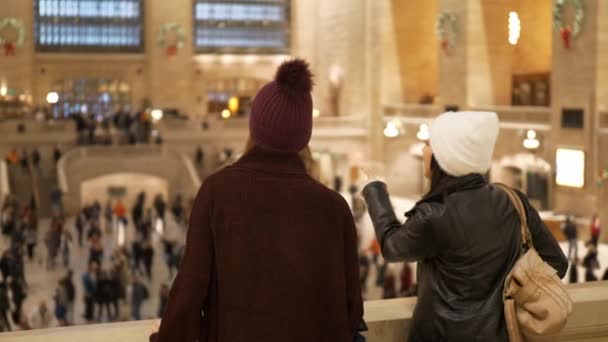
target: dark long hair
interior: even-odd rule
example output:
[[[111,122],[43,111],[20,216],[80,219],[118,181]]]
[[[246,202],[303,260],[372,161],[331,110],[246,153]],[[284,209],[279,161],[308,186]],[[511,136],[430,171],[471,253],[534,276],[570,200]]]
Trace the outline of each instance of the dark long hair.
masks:
[[[430,185],[429,195],[431,193],[435,193],[444,191],[443,189],[447,183],[451,180],[455,179],[456,177],[450,175],[443,170],[438,163],[434,155],[433,155],[431,160],[431,164],[430,168],[431,170]]]

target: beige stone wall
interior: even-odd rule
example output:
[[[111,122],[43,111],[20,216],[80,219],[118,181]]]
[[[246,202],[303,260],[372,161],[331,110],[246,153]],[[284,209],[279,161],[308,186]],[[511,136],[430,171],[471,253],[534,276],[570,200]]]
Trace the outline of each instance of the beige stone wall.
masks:
[[[594,138],[597,133],[592,126],[595,107],[594,98],[597,83],[598,29],[599,17],[591,14],[597,13],[599,0],[586,0],[584,3],[587,15],[585,19],[585,28],[577,38],[573,39],[571,49],[565,49],[557,32],[553,30],[553,43],[552,106],[553,113],[552,126],[552,133],[556,143],[554,148],[565,146],[583,149],[586,154],[586,184],[584,189],[574,189],[556,186],[555,194],[555,205],[557,209],[568,210],[579,215],[590,216],[598,204],[598,191],[595,182],[599,167],[597,162],[594,158],[595,152]],[[585,127],[581,129],[561,129],[561,110],[568,107],[581,108],[585,110]]]
[[[521,22],[521,35],[514,52],[513,67],[513,74],[540,73],[551,72],[552,40],[548,38],[552,36],[553,25],[552,20],[552,0],[519,0],[513,10],[517,11]]]
[[[33,14],[33,0],[6,0],[0,8],[0,17],[17,17],[23,21],[28,33],[25,46],[18,50],[18,56],[10,58],[0,58],[0,81],[5,80],[9,87],[22,89],[34,93],[34,103],[43,104],[52,84],[59,80],[78,77],[96,77],[125,79],[131,83],[133,90],[133,105],[137,108],[145,98],[150,99],[154,106],[162,108],[177,108],[194,118],[206,115],[206,81],[219,78],[250,77],[267,80],[272,79],[277,66],[286,57],[278,56],[263,56],[257,59],[222,56],[215,58],[201,58],[194,54],[192,45],[193,19],[191,0],[164,1],[160,0],[145,0],[145,52],[141,54],[35,54],[32,36]],[[365,35],[364,14],[365,4],[363,0],[322,1],[318,0],[293,0],[292,5],[292,55],[309,59],[316,77],[315,104],[326,115],[330,114],[328,76],[330,67],[336,65],[344,70],[344,82],[340,100],[340,115],[363,115],[366,102],[365,81],[365,56],[362,45],[362,39]],[[160,26],[168,22],[179,22],[187,33],[187,44],[176,56],[168,57],[165,50],[157,42]]]
[[[386,77],[400,77],[403,89],[402,102],[411,103],[417,103],[424,94],[437,95],[438,60],[439,46],[435,31],[435,24],[439,6],[439,0],[411,1],[391,0],[392,10],[391,17],[393,25],[393,31],[388,33],[395,36],[399,69],[397,73]]]

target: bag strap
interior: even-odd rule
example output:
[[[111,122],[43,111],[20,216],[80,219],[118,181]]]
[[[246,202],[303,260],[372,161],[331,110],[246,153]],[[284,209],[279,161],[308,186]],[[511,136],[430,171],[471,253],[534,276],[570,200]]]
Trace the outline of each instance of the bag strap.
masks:
[[[527,221],[526,211],[523,203],[520,197],[513,189],[506,185],[499,183],[495,183],[495,187],[496,186],[508,195],[512,204],[515,208],[519,216],[521,225],[521,242],[520,251],[522,255],[530,249],[534,247],[529,228]]]

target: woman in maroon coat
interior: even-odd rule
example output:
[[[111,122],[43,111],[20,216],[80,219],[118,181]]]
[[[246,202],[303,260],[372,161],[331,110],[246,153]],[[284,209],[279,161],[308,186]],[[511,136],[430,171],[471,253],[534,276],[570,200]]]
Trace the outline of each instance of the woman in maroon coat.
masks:
[[[359,278],[356,229],[348,206],[342,197],[311,178],[307,170],[310,154],[308,148],[312,127],[312,76],[305,61],[295,60],[281,65],[274,81],[265,86],[254,98],[250,120],[251,141],[245,155],[233,165],[211,176],[205,181],[194,202],[185,253],[169,298],[158,333],[151,336],[151,341],[170,342],[351,342],[361,323],[363,312]]]

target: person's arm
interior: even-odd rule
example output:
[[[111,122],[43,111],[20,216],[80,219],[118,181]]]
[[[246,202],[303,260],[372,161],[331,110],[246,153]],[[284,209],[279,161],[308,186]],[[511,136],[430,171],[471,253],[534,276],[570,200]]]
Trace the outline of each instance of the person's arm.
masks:
[[[347,303],[349,318],[351,335],[354,336],[359,330],[363,322],[363,303],[361,290],[358,255],[358,242],[356,226],[347,203],[344,200],[340,209],[343,214],[344,238],[344,249],[345,271]]]
[[[202,310],[209,294],[210,284],[214,267],[213,236],[210,224],[210,216],[212,201],[212,193],[209,178],[203,185],[197,196],[192,214],[188,231],[185,251],[175,280],[172,286],[159,331],[150,337],[150,341],[157,342],[192,341],[199,340],[202,315]]]
[[[542,220],[536,210],[532,206],[525,195],[519,191],[517,192],[523,203],[525,208],[529,228],[531,233],[533,244],[540,257],[552,267],[556,270],[559,277],[562,278],[564,277],[568,268],[568,260],[564,254],[557,241],[551,232]]]
[[[375,181],[367,185],[363,190],[363,195],[366,201],[371,219],[373,223],[377,238],[380,244],[383,256],[388,262],[397,262],[406,261],[411,262],[420,260],[434,256],[436,251],[433,241],[431,227],[429,223],[432,213],[432,208],[431,204],[425,203],[417,206],[412,214],[403,225],[397,219],[390,201],[388,192],[385,184],[379,181]]]

